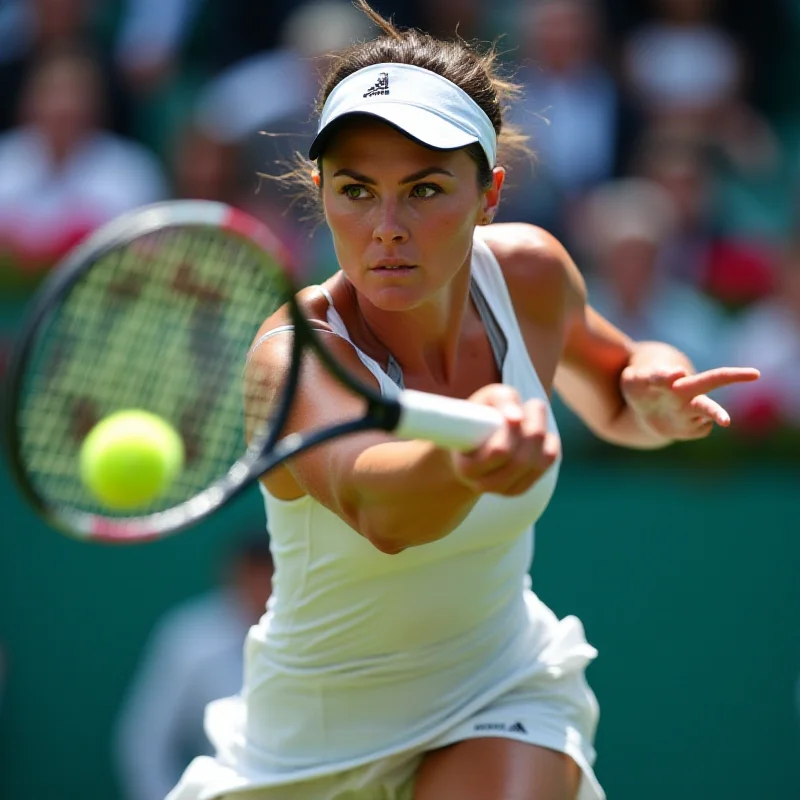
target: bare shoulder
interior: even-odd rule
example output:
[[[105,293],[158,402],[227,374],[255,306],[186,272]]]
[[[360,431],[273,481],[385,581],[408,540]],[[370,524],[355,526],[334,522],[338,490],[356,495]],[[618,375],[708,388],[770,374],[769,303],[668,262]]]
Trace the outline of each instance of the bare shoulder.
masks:
[[[318,286],[310,286],[300,291],[296,296],[296,301],[303,315],[312,325],[316,330],[331,330],[327,320],[328,300]],[[292,324],[288,306],[283,306],[262,322],[253,340],[253,345],[264,336],[275,329]]]
[[[566,310],[584,306],[586,299],[586,290],[584,280],[573,260],[561,242],[549,232],[535,225],[524,223],[498,223],[479,228],[479,236],[489,247],[497,259],[518,312],[541,320],[543,315],[558,313],[558,317]]]
[[[293,336],[277,334],[278,330],[291,327],[293,322],[289,307],[285,305],[264,321],[255,336],[249,350],[247,360],[248,374],[257,376],[262,388],[273,389],[285,379],[284,371],[293,358]],[[329,300],[319,286],[308,286],[297,293],[296,302],[302,315],[321,340],[326,352],[357,379],[370,386],[377,387],[377,381],[360,359],[356,349],[350,340],[336,333],[328,321]],[[317,386],[337,381],[321,363],[311,367],[309,363],[317,361],[312,351],[306,350],[303,355],[309,365],[304,367],[306,372],[313,371],[316,376]],[[331,291],[338,309],[341,297],[337,298],[338,291]],[[321,392],[316,391],[316,396],[325,396]],[[278,335],[271,336],[272,331]]]

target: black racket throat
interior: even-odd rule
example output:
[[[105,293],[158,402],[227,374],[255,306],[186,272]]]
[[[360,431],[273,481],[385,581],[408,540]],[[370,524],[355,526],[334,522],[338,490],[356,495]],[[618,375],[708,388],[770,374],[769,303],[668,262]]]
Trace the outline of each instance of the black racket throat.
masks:
[[[302,312],[293,297],[289,307],[293,330],[292,358],[289,372],[272,426],[267,438],[255,449],[251,443],[249,473],[250,479],[257,479],[276,466],[318,445],[345,435],[372,430],[393,431],[400,421],[402,407],[398,401],[384,396],[372,387],[358,380],[340,365],[319,340],[319,334]],[[303,357],[308,352],[313,352],[336,380],[366,400],[366,409],[363,416],[327,427],[302,433],[298,432],[285,435],[285,427],[299,387]]]

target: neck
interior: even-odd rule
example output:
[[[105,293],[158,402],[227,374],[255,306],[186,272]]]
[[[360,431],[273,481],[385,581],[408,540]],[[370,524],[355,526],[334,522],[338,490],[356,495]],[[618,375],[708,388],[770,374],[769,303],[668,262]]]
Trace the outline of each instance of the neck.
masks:
[[[438,383],[446,383],[453,379],[456,372],[461,335],[470,305],[470,258],[449,283],[419,306],[405,312],[387,312],[376,307],[352,289],[358,311],[360,333],[373,351],[379,353],[378,360],[387,361],[390,355],[398,362],[406,376],[412,375]]]

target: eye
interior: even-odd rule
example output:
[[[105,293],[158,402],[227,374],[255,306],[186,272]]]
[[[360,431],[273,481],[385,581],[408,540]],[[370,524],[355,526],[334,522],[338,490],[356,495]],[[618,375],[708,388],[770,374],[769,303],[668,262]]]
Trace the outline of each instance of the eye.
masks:
[[[413,187],[411,191],[411,195],[416,198],[425,199],[429,199],[441,193],[442,189],[438,185],[429,183],[418,184]]]
[[[346,184],[340,188],[339,193],[352,200],[360,200],[369,197],[370,195],[366,187],[362,184]]]

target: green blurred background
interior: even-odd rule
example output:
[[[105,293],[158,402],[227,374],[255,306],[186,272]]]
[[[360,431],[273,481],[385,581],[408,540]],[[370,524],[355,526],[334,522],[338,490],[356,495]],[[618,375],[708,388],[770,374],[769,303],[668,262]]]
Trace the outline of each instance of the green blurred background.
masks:
[[[567,455],[559,489],[537,532],[533,587],[559,615],[578,614],[600,655],[587,674],[601,704],[597,773],[611,800],[797,798],[800,775],[800,737],[793,692],[800,671],[798,474],[779,468],[688,469],[662,465],[576,464]],[[207,525],[162,542],[135,548],[90,546],[59,537],[27,512],[4,478],[0,483],[4,535],[0,539],[0,637],[10,651],[9,688],[0,716],[0,796],[7,800],[72,797],[111,800],[119,796],[110,764],[112,729],[121,694],[132,674],[143,640],[161,612],[177,601],[205,588],[215,576],[215,558],[227,537],[262,514],[258,496],[251,494]]]

